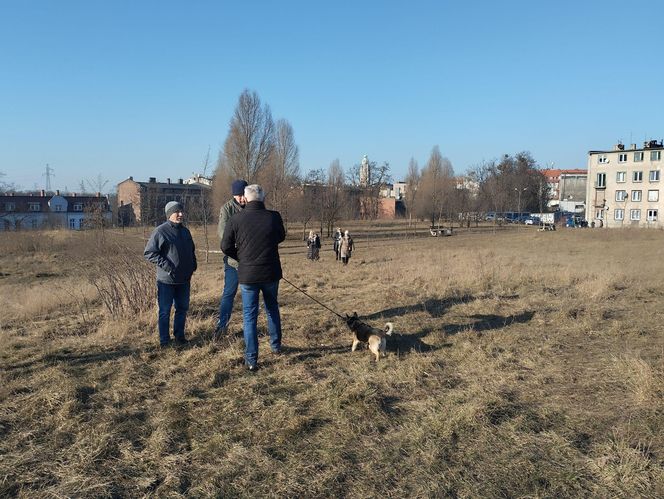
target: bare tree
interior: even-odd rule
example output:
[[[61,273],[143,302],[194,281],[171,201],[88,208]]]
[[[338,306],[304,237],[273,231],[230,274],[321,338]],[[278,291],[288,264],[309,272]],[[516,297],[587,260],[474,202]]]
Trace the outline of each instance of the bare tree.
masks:
[[[274,143],[274,125],[270,109],[267,104],[263,105],[257,93],[245,89],[240,96],[232,118],[230,124],[228,135],[224,144],[224,159],[225,165],[235,178],[242,178],[250,183],[255,182],[273,153]]]
[[[200,193],[199,200],[201,216],[201,220],[203,228],[205,248],[205,262],[209,264],[209,253],[210,249],[209,240],[208,226],[211,219],[209,193],[210,188],[201,183],[200,186]],[[203,162],[202,175],[203,177],[207,177],[207,173],[210,163],[210,148],[209,146]]]
[[[19,187],[13,183],[8,183],[2,180],[1,179],[7,176],[6,175],[5,173],[0,171],[0,187],[0,191],[6,192],[10,192],[19,190]]]
[[[326,176],[324,170],[318,169],[308,172],[302,184],[300,194],[294,215],[303,223],[303,240],[306,240],[306,230],[309,223],[314,219],[318,219],[322,228],[322,221],[324,217],[324,198],[323,193],[325,189]]]
[[[413,158],[411,158],[408,168],[408,172],[406,178],[406,191],[405,195],[407,208],[409,217],[409,227],[412,223],[412,217],[416,209],[416,205],[417,195],[421,179],[417,161]]]
[[[473,171],[473,177],[479,186],[479,194],[477,204],[479,209],[492,210],[497,212],[512,211],[528,211],[541,210],[547,203],[549,194],[543,174],[537,167],[536,162],[528,152],[520,152],[513,156],[506,154],[498,161],[493,161],[477,166]]]
[[[433,226],[437,219],[439,224],[444,213],[450,213],[452,196],[455,185],[454,176],[454,172],[450,161],[442,156],[437,145],[433,148],[427,164],[421,173],[420,202],[418,209],[418,214],[424,218],[430,217]]]
[[[344,172],[338,159],[335,159],[330,165],[328,169],[327,180],[327,186],[323,193],[324,199],[324,220],[328,237],[333,233],[335,223],[341,218],[341,211],[344,206],[346,198],[345,193]]]
[[[266,189],[268,201],[274,209],[280,212],[286,223],[288,219],[288,203],[293,194],[293,187],[298,184],[299,172],[299,152],[295,141],[293,129],[288,121],[281,119],[276,122],[273,151],[270,159],[261,176],[261,182]]]

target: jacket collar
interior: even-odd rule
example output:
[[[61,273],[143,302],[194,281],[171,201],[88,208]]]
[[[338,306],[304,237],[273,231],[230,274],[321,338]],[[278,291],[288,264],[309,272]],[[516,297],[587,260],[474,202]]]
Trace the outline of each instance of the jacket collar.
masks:
[[[252,202],[248,202],[245,206],[245,209],[250,210],[264,210],[265,206],[264,202],[258,201],[250,201]]]

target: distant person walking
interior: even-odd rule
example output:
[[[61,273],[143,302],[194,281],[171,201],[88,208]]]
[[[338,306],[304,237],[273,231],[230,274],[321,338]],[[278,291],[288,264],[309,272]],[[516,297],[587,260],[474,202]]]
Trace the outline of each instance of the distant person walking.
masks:
[[[175,341],[178,345],[186,344],[185,327],[186,317],[190,300],[190,280],[197,267],[195,252],[195,246],[190,231],[183,225],[184,209],[180,202],[172,201],[165,205],[166,222],[155,228],[150,237],[144,251],[144,257],[156,265],[158,307],[158,325],[160,346],[164,347],[170,344],[169,324],[171,307],[175,305],[175,310],[173,326],[173,334]]]
[[[340,247],[340,256],[342,261],[345,266],[348,262],[351,256],[352,252],[354,248],[353,241],[352,237],[350,235],[348,230],[346,230],[343,237],[341,238]]]
[[[334,234],[333,239],[334,237],[333,248],[335,253],[335,257],[338,262],[341,259],[340,254],[340,250],[341,240],[343,236],[343,232],[342,232],[341,228],[337,228]]]
[[[243,300],[243,323],[245,347],[245,363],[250,371],[256,371],[258,367],[258,346],[257,321],[259,310],[259,293],[262,293],[267,319],[270,347],[273,353],[280,354],[282,335],[278,297],[279,280],[283,277],[278,248],[278,244],[285,240],[285,230],[281,216],[277,211],[267,210],[264,203],[265,194],[261,186],[255,184],[246,186],[244,192],[247,203],[244,209],[229,220],[223,235],[221,246],[222,251],[239,262],[238,275]]]
[[[234,302],[238,287],[238,261],[225,254],[223,258],[224,266],[224,284],[220,301],[219,310],[219,316],[214,335],[215,340],[217,340],[227,333]],[[232,198],[221,207],[220,211],[217,232],[221,243],[225,228],[228,222],[233,215],[242,211],[246,203],[244,195],[244,188],[248,185],[245,180],[239,179],[232,182],[231,187]]]
[[[319,256],[321,244],[319,235],[313,231],[310,231],[309,236],[307,240],[307,258],[313,261],[319,260]]]

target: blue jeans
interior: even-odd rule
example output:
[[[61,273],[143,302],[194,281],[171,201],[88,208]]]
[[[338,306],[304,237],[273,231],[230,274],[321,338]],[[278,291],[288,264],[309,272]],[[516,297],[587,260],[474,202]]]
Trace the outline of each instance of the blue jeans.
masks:
[[[238,270],[227,263],[228,257],[224,256],[224,286],[220,300],[219,315],[219,319],[217,325],[219,329],[227,327],[232,313],[234,300],[238,287]]]
[[[259,311],[259,291],[263,294],[264,305],[267,316],[268,329],[270,340],[270,346],[273,352],[281,349],[281,327],[279,306],[277,301],[278,293],[279,281],[250,284],[240,284],[243,304],[243,323],[245,347],[245,360],[248,366],[257,364],[258,354],[257,320]]]
[[[184,331],[185,327],[186,315],[189,307],[190,297],[190,283],[176,284],[168,284],[157,281],[157,290],[159,310],[158,315],[158,325],[160,342],[163,346],[170,341],[169,328],[171,306],[175,304],[175,310],[173,328],[173,336],[177,339],[185,339],[185,335]]]

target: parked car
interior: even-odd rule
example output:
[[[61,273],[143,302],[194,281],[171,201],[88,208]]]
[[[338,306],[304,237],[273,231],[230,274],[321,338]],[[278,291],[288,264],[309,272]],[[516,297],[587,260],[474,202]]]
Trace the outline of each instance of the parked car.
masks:
[[[524,220],[524,224],[527,225],[538,225],[541,223],[541,219],[539,217],[533,216],[529,216]]]
[[[566,220],[565,226],[568,227],[574,228],[575,227],[581,227],[583,228],[588,227],[588,222],[584,219],[582,219],[580,215],[575,215],[573,216],[569,216]]]

